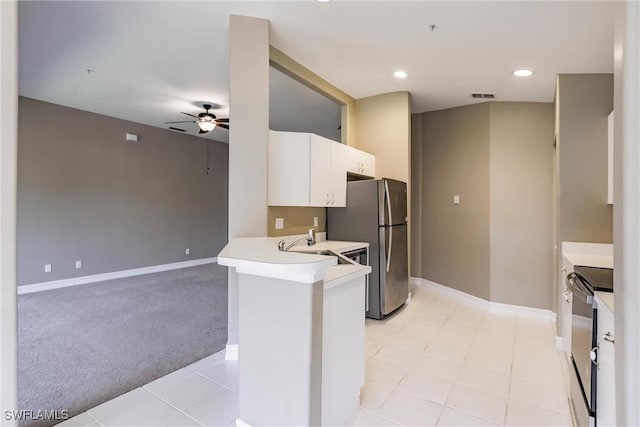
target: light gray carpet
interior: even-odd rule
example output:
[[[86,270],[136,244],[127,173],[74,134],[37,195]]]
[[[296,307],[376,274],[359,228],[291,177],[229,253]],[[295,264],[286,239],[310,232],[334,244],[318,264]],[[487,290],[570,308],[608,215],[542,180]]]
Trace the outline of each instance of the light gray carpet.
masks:
[[[212,354],[224,348],[227,336],[227,269],[215,263],[201,266],[23,295],[18,297],[19,344],[18,354],[19,372],[19,408],[27,410],[68,410],[72,416]],[[31,422],[20,425],[39,426],[51,425],[52,422]]]

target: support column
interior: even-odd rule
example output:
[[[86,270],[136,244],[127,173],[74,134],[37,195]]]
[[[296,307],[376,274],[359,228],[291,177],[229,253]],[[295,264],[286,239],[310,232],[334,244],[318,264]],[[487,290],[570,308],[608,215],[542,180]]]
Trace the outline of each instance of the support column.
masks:
[[[614,109],[615,113],[614,134],[614,252],[615,348],[616,392],[616,425],[632,426],[640,424],[640,325],[640,241],[640,125],[638,121],[640,114],[640,5],[635,1],[626,1],[616,4],[614,60]]]
[[[18,65],[17,52],[17,2],[13,0],[0,1],[0,416],[0,426],[16,425],[17,421],[5,419],[4,411],[17,409],[17,295],[16,272],[16,194],[17,160],[17,130],[18,92],[17,69]]]
[[[230,116],[232,121],[229,146],[229,174],[228,233],[229,239],[236,237],[258,237],[267,235],[267,178],[269,111],[269,20],[233,15],[230,18]],[[228,328],[227,359],[236,359],[238,355],[238,278],[234,271],[229,271],[228,282]]]

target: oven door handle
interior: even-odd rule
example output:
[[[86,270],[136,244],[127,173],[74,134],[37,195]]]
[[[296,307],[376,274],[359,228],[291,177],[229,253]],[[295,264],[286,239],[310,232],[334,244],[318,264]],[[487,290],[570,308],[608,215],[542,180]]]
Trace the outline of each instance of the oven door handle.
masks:
[[[590,352],[590,357],[591,361],[595,366],[599,366],[598,360],[598,354],[599,346],[596,346],[592,348]]]
[[[567,286],[572,293],[576,296],[579,296],[584,301],[588,304],[592,304],[593,299],[593,295],[590,294],[584,285],[579,278],[575,273],[571,273],[567,278]]]

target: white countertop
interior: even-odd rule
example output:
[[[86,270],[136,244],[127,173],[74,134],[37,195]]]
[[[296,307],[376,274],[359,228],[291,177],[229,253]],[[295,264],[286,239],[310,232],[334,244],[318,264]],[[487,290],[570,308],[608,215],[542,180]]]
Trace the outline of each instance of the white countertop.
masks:
[[[328,268],[324,280],[325,286],[325,290],[346,282],[352,279],[371,272],[371,266],[339,264]],[[289,249],[292,251],[306,252],[329,251],[340,253],[369,247],[369,242],[328,241],[320,241],[310,247],[304,243],[299,244]]]
[[[574,266],[578,265],[585,266],[603,268],[613,268],[613,245],[611,244],[572,242],[562,242],[562,253],[569,263]]]
[[[304,250],[310,252],[330,250],[336,252],[342,252],[369,246],[369,243],[329,241],[319,242],[311,247],[304,244],[295,246],[288,251],[279,251],[277,246],[282,237],[253,237],[249,238],[233,238],[218,255],[218,264],[227,266],[235,267],[238,273],[268,277],[305,283],[313,283],[324,280],[326,289],[340,284],[372,271],[370,266],[337,264],[337,257],[332,255],[318,255],[314,253],[303,253],[297,252]]]
[[[613,244],[574,242],[562,242],[562,256],[573,266],[584,266],[602,268],[613,268]],[[606,306],[612,313],[614,310],[614,296],[613,292],[609,292],[595,291],[595,297]]]
[[[304,243],[299,244],[291,248],[290,251],[309,252],[323,251],[327,250],[341,253],[343,252],[369,247],[369,243],[365,242],[336,241],[328,241],[320,241],[313,245],[309,246]]]
[[[595,294],[596,299],[603,303],[613,314],[614,312],[614,296],[613,292],[608,292],[596,291]]]

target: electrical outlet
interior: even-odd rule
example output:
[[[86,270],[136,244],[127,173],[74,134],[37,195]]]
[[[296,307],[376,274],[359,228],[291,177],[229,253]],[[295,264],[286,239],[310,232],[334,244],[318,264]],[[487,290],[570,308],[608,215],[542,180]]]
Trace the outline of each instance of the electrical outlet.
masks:
[[[52,265],[50,264],[45,264],[44,269],[45,273],[50,273],[52,270]]]
[[[317,216],[313,218],[313,224],[316,228],[319,224],[319,219]]]
[[[453,197],[453,203],[456,205],[460,204],[460,196],[456,194]]]
[[[282,218],[276,218],[275,223],[275,227],[277,230],[285,228],[284,227],[284,219]]]
[[[185,249],[185,254],[188,255],[190,254],[190,249],[188,248]]]
[[[81,269],[82,267],[82,262],[81,260],[77,260],[76,262],[75,260],[75,268],[77,269]]]

